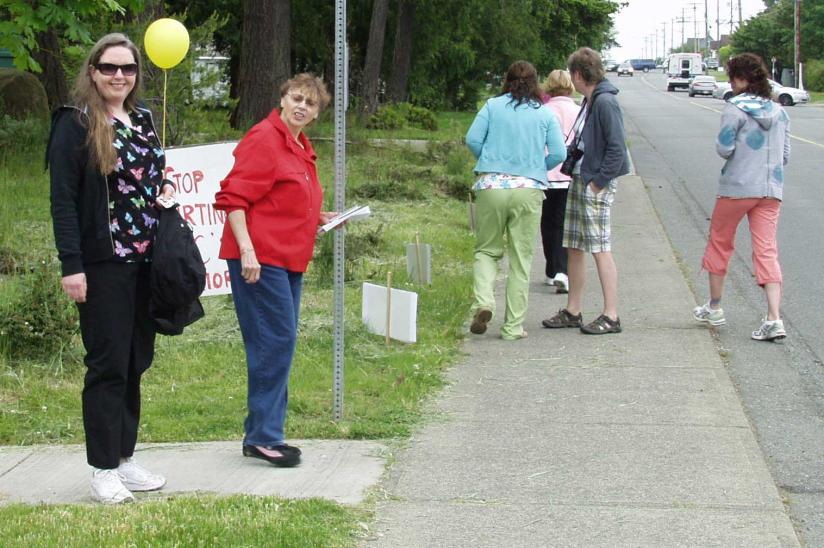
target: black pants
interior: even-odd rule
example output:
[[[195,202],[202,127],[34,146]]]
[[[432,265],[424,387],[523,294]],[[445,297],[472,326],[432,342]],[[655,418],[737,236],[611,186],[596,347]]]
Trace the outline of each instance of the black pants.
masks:
[[[140,382],[142,373],[151,365],[154,351],[155,330],[149,315],[150,288],[149,283],[150,263],[120,263],[108,261],[85,265],[87,284],[87,302],[78,305],[82,338],[86,351],[85,362],[87,369],[82,396],[83,419],[86,438],[87,460],[91,466],[108,469],[117,468],[121,457],[132,457],[136,443],[140,412]]]
[[[545,199],[542,206],[541,231],[543,250],[546,262],[545,272],[546,276],[552,278],[558,273],[567,274],[567,250],[562,246],[563,228],[568,189],[547,189],[545,193]]]

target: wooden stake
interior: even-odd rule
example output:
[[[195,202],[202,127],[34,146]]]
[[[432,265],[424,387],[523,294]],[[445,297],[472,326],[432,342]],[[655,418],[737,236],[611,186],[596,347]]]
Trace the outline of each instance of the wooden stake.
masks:
[[[386,310],[386,328],[385,341],[387,346],[390,346],[391,318],[391,298],[392,276],[392,271],[387,272],[387,287]]]
[[[471,232],[475,233],[476,229],[475,224],[474,205],[472,199],[472,192],[469,192],[468,195],[469,199],[468,204],[468,211],[470,228]]]
[[[423,272],[423,268],[420,239],[419,232],[416,231],[415,235],[416,253],[417,264],[418,278],[418,283],[423,284],[425,279]]]

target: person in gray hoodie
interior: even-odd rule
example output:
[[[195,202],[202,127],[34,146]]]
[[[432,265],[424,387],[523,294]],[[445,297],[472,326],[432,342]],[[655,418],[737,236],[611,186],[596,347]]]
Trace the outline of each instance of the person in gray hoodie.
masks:
[[[617,98],[618,90],[605,78],[605,71],[599,54],[590,48],[584,47],[575,51],[568,59],[568,67],[574,87],[584,96],[580,123],[574,124],[577,138],[567,155],[578,159],[571,171],[572,177],[567,196],[562,245],[567,248],[569,285],[567,305],[550,318],[541,321],[545,328],[579,328],[582,333],[596,335],[622,332],[617,309],[617,292],[618,274],[611,250],[611,210],[617,186],[617,178],[630,172],[622,115]],[[586,278],[585,256],[587,252],[592,253],[596,266],[604,300],[602,314],[588,324],[584,324],[582,314],[584,286]]]
[[[767,316],[751,335],[752,339],[771,341],[786,338],[786,333],[779,311],[782,288],[782,275],[778,257],[776,233],[783,193],[784,169],[790,156],[789,117],[781,106],[772,101],[767,69],[761,58],[754,54],[744,53],[729,59],[727,70],[735,95],[726,105],[722,114],[721,128],[716,141],[717,153],[726,160],[721,172],[716,202],[711,220],[709,237],[701,267],[709,273],[710,301],[693,309],[694,320],[715,326],[724,325],[726,320],[720,304],[729,261],[734,249],[736,231],[743,217],[747,215],[752,243],[753,260],[757,283],[764,289],[767,302]]]

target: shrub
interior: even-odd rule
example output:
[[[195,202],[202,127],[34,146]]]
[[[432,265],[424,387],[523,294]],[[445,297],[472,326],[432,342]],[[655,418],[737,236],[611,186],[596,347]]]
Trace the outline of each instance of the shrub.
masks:
[[[406,121],[403,115],[392,105],[386,105],[380,107],[377,112],[370,117],[366,123],[366,127],[372,129],[384,129],[386,130],[399,129],[406,126]]]
[[[18,285],[13,297],[0,304],[0,347],[9,357],[46,357],[59,353],[69,346],[79,327],[76,308],[64,294],[61,287],[59,269],[58,265],[45,260],[41,260],[27,268],[19,269],[17,275],[11,278]]]
[[[428,109],[407,103],[400,103],[399,107],[409,125],[413,127],[430,131],[437,131],[438,127],[437,120],[433,112]]]
[[[436,131],[438,128],[437,120],[433,112],[425,108],[413,105],[409,103],[398,103],[396,104],[388,104],[381,106],[375,114],[371,116],[367,122],[366,126],[371,129],[398,129],[406,127],[412,127],[432,131]]]
[[[7,115],[19,120],[33,117],[42,120],[48,119],[49,108],[45,89],[35,75],[20,70],[7,68],[1,68],[0,73],[0,100],[3,106],[0,114]]]
[[[811,60],[804,65],[804,78],[807,89],[820,92],[824,90],[824,60]]]

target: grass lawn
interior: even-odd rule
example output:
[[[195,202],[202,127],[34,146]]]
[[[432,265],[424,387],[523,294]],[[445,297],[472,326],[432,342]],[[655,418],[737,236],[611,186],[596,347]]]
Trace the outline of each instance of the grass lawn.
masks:
[[[458,358],[471,296],[471,254],[473,238],[468,229],[465,199],[472,180],[472,158],[460,141],[475,113],[440,114],[439,144],[424,152],[356,144],[348,148],[347,201],[370,204],[373,218],[347,227],[344,418],[332,422],[332,339],[331,236],[321,237],[305,281],[297,350],[291,379],[287,437],[295,438],[403,439],[420,418],[421,404],[444,384],[443,371]],[[91,506],[0,506],[0,545],[106,544],[215,545],[236,543],[290,546],[351,546],[369,509],[340,506],[326,501],[287,501],[264,497],[172,497],[114,509]],[[230,295],[203,298],[207,316],[178,337],[158,337],[155,362],[144,378],[140,442],[226,440],[241,440],[245,407],[246,379],[243,349]],[[81,343],[76,333],[46,352],[48,337],[28,339],[25,353],[10,343],[20,331],[0,333],[0,445],[83,443],[80,397],[84,372]],[[42,169],[42,139],[0,150],[0,315],[25,314],[37,303],[24,302],[34,271],[47,271],[50,288],[60,287],[49,217],[48,176]],[[394,275],[393,286],[418,291],[418,344],[386,346],[382,337],[367,333],[360,321],[361,282],[368,281],[383,284],[389,271]],[[415,234],[433,247],[432,285],[424,288],[407,283],[405,243],[415,241]],[[332,201],[333,146],[321,141],[316,146],[328,204]],[[53,310],[74,314],[72,305],[54,291],[41,299]],[[404,133],[375,132],[377,137],[423,138],[421,129]],[[232,531],[253,531],[236,540]],[[367,138],[366,130],[353,131]]]
[[[809,92],[811,101],[813,103],[819,103],[824,102],[824,92],[811,92],[813,91]]]

